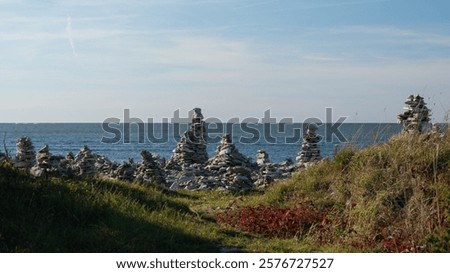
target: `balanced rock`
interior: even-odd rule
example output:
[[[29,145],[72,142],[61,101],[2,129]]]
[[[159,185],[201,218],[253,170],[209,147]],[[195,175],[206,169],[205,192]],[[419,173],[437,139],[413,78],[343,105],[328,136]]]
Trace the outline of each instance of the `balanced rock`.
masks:
[[[225,134],[222,138],[219,146],[217,147],[215,156],[209,159],[206,165],[205,169],[211,171],[217,175],[222,175],[222,180],[225,184],[227,189],[233,191],[247,191],[253,187],[252,173],[255,171],[257,166],[250,161],[250,159],[241,154],[232,142],[231,134]]]
[[[31,168],[30,173],[35,176],[38,177],[52,175],[59,175],[60,169],[60,162],[64,157],[52,155],[49,151],[48,145],[44,145],[46,146],[41,147],[36,155],[36,165]]]
[[[279,163],[267,163],[263,165],[260,165],[259,173],[255,181],[255,186],[258,188],[265,188],[269,186],[278,180],[290,178],[296,169],[294,163],[290,158],[284,161]]]
[[[262,150],[258,150],[256,156],[256,164],[257,162],[258,166],[262,166],[266,164],[270,163],[269,156],[269,155],[266,151]]]
[[[152,153],[144,150],[140,154],[142,158],[142,161],[138,167],[136,173],[136,181],[143,183],[148,182],[156,183],[160,185],[165,185],[166,182],[164,170],[160,167]]]
[[[199,164],[204,164],[208,160],[207,147],[207,136],[206,125],[203,120],[203,116],[200,108],[194,108],[193,111],[192,122],[189,129],[185,132],[183,134],[175,149],[171,158],[167,164],[165,168],[174,169],[178,169],[180,170],[182,166],[186,165]]]
[[[316,132],[318,128],[316,124],[309,124],[306,132],[303,137],[303,141],[301,149],[296,159],[298,163],[302,164],[316,162],[321,160],[322,158],[320,154],[320,149],[318,145],[320,141],[320,136],[318,136]]]
[[[113,178],[119,179],[120,180],[133,181],[135,178],[135,172],[134,163],[129,161],[130,162],[124,162],[118,166],[118,168],[114,171]]]
[[[23,169],[28,169],[32,167],[34,165],[35,161],[35,152],[34,147],[30,138],[28,137],[22,137],[17,140],[16,145],[16,157],[14,161],[14,165],[16,168]]]
[[[75,166],[77,170],[77,175],[82,177],[89,176],[93,176],[95,175],[97,170],[96,169],[95,165],[96,161],[96,155],[92,153],[92,152],[88,146],[84,146],[74,158],[75,162]]]
[[[118,165],[117,163],[110,160],[105,156],[98,156],[94,165],[96,170],[98,174],[108,177],[112,177],[115,170],[117,169]]]
[[[411,133],[416,132],[422,133],[425,129],[429,127],[429,123],[431,114],[430,108],[429,110],[424,101],[424,98],[419,95],[413,96],[415,95],[410,95],[405,102],[404,110],[405,110],[403,114],[399,114],[397,117],[398,122],[403,125],[403,131]]]
[[[74,154],[72,152],[68,152],[66,156],[60,160],[59,165],[59,175],[62,177],[67,178],[71,178],[77,176],[79,172],[79,168],[76,166]]]
[[[232,143],[232,139],[230,134],[224,134],[219,145],[216,149],[216,152],[214,156],[208,160],[207,164],[206,169],[215,171],[219,171],[224,172],[229,167],[241,166],[251,168],[255,168],[255,166],[250,160],[250,159],[241,154],[234,144]]]

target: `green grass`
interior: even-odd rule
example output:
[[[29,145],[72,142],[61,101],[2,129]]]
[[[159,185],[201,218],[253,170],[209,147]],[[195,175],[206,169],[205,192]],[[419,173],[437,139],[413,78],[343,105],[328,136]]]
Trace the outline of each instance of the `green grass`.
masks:
[[[44,179],[34,179],[12,168],[7,164],[0,165],[0,252],[219,252],[224,247],[249,252],[396,252],[404,251],[450,252],[450,134],[448,130],[443,138],[427,135],[397,135],[387,143],[358,150],[348,148],[339,152],[335,158],[296,173],[292,179],[277,183],[265,191],[239,195],[218,191],[213,192],[171,191],[151,185],[140,185],[97,178],[80,180]],[[301,235],[290,238],[267,238],[260,234],[252,234],[216,221],[215,216],[222,212],[232,212],[244,207],[256,207],[261,204],[275,208],[296,208],[309,203],[319,211],[326,212],[326,219]]]

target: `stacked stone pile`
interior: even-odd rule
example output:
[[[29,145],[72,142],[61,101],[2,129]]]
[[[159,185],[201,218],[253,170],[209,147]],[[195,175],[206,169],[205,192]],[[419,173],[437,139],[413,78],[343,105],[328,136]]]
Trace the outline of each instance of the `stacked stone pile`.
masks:
[[[140,154],[142,158],[142,161],[138,167],[136,173],[136,181],[143,183],[147,182],[151,182],[156,183],[162,185],[166,185],[165,172],[156,161],[154,156],[149,152],[144,150]]]
[[[29,169],[34,165],[35,161],[35,152],[34,147],[30,138],[26,137],[22,137],[17,140],[16,145],[16,157],[14,161],[14,165],[16,168],[23,169]]]
[[[61,159],[59,163],[59,174],[60,176],[65,178],[69,178],[77,176],[78,173],[77,168],[75,165],[75,157],[72,152],[68,152],[66,156],[62,158]]]
[[[296,169],[294,164],[292,160],[288,159],[278,164],[272,163],[267,163],[260,166],[259,172],[254,185],[258,188],[265,188],[273,183],[277,180],[286,179],[292,176],[292,174]]]
[[[166,170],[167,176],[167,181],[171,189],[176,189],[180,188],[192,190],[209,190],[217,188],[221,186],[220,177],[214,175],[209,171],[205,169],[203,164],[193,164],[189,166],[183,166],[180,171]]]
[[[320,154],[320,149],[318,145],[320,141],[320,136],[318,136],[316,132],[318,128],[316,124],[309,124],[306,133],[303,137],[303,141],[301,149],[296,159],[299,164],[302,165],[313,162],[320,161],[322,158]]]
[[[256,156],[256,162],[258,165],[259,166],[263,166],[269,163],[270,163],[269,156],[269,155],[266,151],[262,150],[258,150]]]
[[[88,146],[84,146],[84,147],[80,149],[79,153],[74,157],[75,165],[74,169],[77,171],[77,176],[85,177],[86,176],[93,176],[96,174],[97,170],[95,166],[95,164],[97,160],[97,156],[94,154],[92,152]]]
[[[203,116],[200,108],[195,108],[193,111],[192,122],[189,129],[183,134],[174,151],[172,157],[167,164],[166,167],[170,169],[176,169],[180,170],[183,166],[187,165],[187,166],[198,163],[203,164],[208,160],[207,149],[207,144],[206,140],[207,138],[206,125],[203,120]]]
[[[60,163],[63,158],[64,157],[52,155],[49,151],[49,145],[44,145],[46,146],[41,147],[36,156],[36,165],[31,168],[30,173],[35,176],[38,177],[52,175],[60,175]]]
[[[135,170],[134,161],[133,163],[130,159],[129,162],[124,162],[118,166],[116,170],[115,169],[112,175],[113,178],[121,180],[132,181],[135,179]]]
[[[102,175],[107,177],[111,177],[118,166],[118,164],[108,159],[107,157],[103,156],[98,156],[94,165],[98,173]]]
[[[252,177],[252,171],[250,168],[242,166],[236,166],[234,167],[229,167],[223,177],[224,177],[225,188],[230,191],[235,192],[244,192],[249,191],[254,188],[254,183]]]
[[[424,102],[424,98],[419,95],[414,96],[410,95],[405,102],[404,113],[397,116],[398,122],[403,124],[403,130],[410,133],[417,132],[422,132],[428,127],[431,115],[430,111]]]
[[[216,149],[216,153],[213,157],[209,159],[206,165],[206,169],[213,171],[225,172],[228,167],[240,166],[247,167],[253,169],[257,166],[250,161],[250,158],[243,156],[232,142],[231,134],[225,134],[222,138],[220,144]]]
[[[49,151],[49,147],[50,146],[46,145],[42,147],[41,147],[36,155],[36,159],[37,167],[44,169],[49,169],[52,167],[50,163],[50,158],[51,156]]]
[[[50,146],[46,145],[42,147],[41,148],[36,155],[36,162],[38,167],[45,169],[54,169],[54,170],[58,169],[60,161],[64,158],[62,156],[52,155],[49,151],[49,147]]]
[[[205,169],[211,171],[214,175],[218,175],[222,177],[222,182],[226,184],[226,189],[233,191],[250,190],[253,186],[252,173],[257,169],[256,165],[250,161],[250,159],[241,154],[232,142],[231,134],[225,134],[222,138],[219,146],[217,147],[215,156],[208,160]]]
[[[255,185],[254,180],[258,183],[258,187],[266,187],[278,179],[283,179],[289,177],[296,168],[292,161],[288,161],[278,164],[270,163],[268,154],[263,151],[258,151],[257,157],[257,161],[260,165],[252,163],[250,159],[241,154],[232,142],[231,135],[227,134],[223,136],[214,156],[208,160],[205,166],[201,164],[193,164],[189,166],[185,166],[179,171],[168,171],[167,179],[172,189],[176,189],[180,188],[192,190],[214,190],[212,189],[226,190],[234,192],[238,192],[251,190]]]

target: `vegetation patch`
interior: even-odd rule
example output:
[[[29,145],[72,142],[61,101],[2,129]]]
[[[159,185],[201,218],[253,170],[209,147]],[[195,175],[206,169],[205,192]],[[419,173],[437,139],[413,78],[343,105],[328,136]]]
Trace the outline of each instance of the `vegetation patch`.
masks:
[[[311,205],[304,205],[293,208],[275,208],[270,206],[262,205],[255,207],[247,206],[232,210],[226,210],[215,215],[215,218],[220,222],[240,229],[247,232],[258,233],[271,238],[275,237],[282,238],[296,237],[298,238],[308,233],[312,226],[319,224],[325,219],[325,214],[319,211]]]

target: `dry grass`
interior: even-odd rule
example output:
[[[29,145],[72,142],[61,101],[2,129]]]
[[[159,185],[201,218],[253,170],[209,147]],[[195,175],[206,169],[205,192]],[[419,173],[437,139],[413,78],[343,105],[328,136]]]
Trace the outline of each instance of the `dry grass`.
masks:
[[[449,251],[448,242],[439,242],[445,246],[441,249],[436,248],[437,244],[431,242],[430,238],[444,240],[449,226],[450,182],[450,134],[448,130],[444,135],[436,134],[400,134],[384,144],[357,151],[350,148],[340,151],[333,161],[327,162],[299,174],[295,177],[291,188],[297,188],[298,200],[309,199],[321,204],[332,204],[336,209],[331,217],[335,219],[331,226],[317,232],[317,237],[324,243],[334,244],[340,243],[356,250],[381,251]]]

